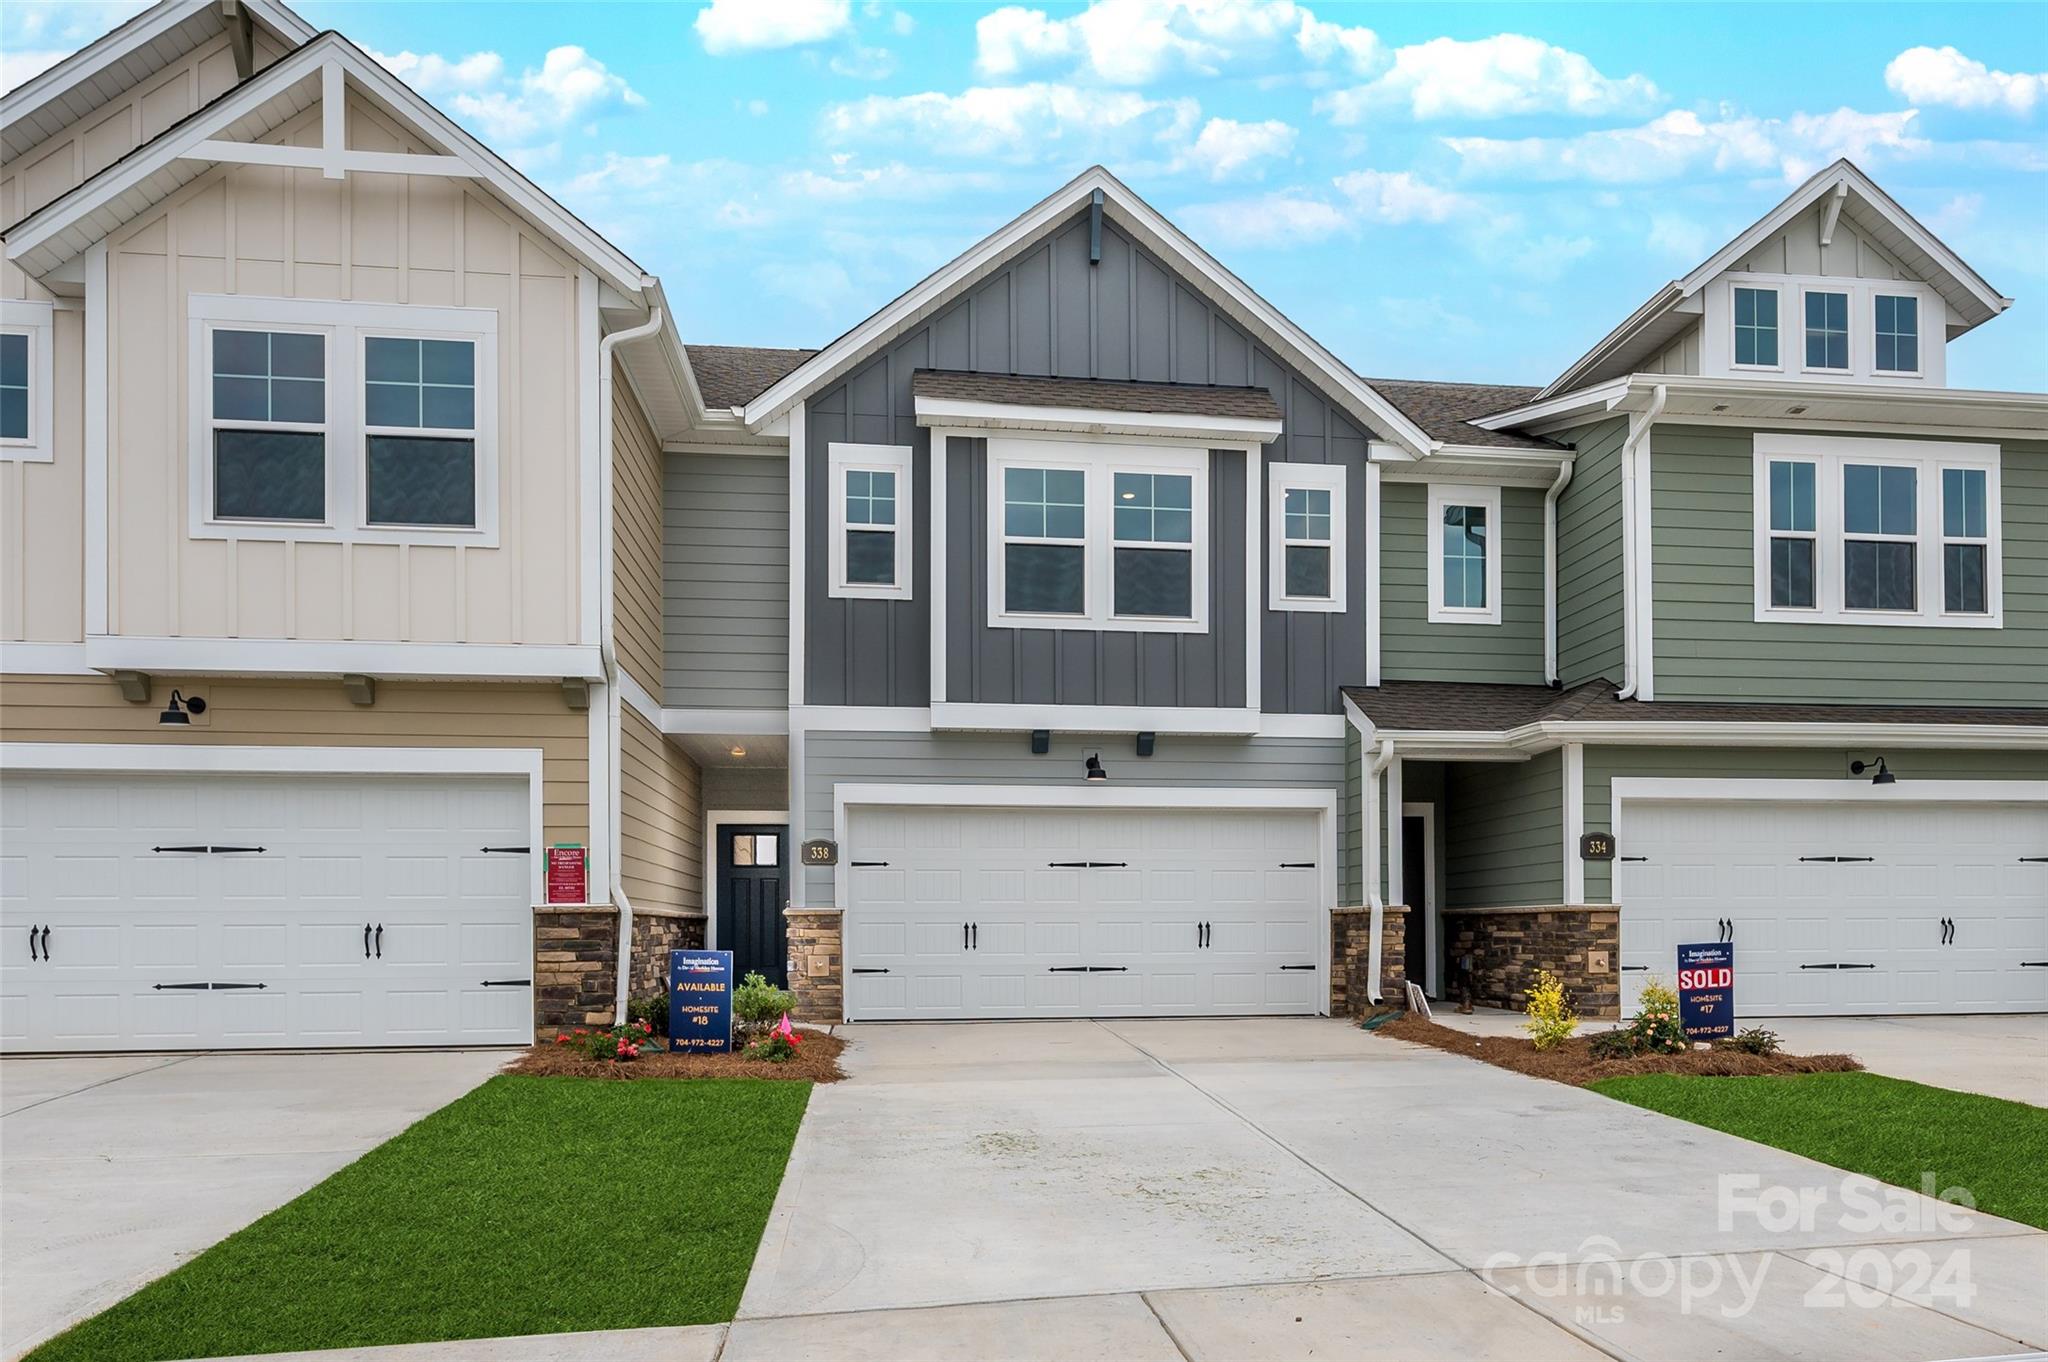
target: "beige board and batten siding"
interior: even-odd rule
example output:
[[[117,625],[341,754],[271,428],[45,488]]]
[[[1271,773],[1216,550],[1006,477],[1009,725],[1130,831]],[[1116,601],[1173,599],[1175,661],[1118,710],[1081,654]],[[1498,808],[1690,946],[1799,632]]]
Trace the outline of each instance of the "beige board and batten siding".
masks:
[[[630,705],[621,709],[621,875],[628,896],[635,908],[699,914],[704,910],[703,858],[701,852],[703,807],[699,768]]]
[[[1557,507],[1557,656],[1560,681],[1566,688],[1600,676],[1621,683],[1625,667],[1624,573],[1621,453],[1628,431],[1627,419],[1608,421],[1556,436],[1576,450],[1572,480],[1560,494]]]
[[[1549,906],[1563,902],[1562,840],[1564,799],[1562,753],[1555,748],[1523,762],[1454,762],[1445,764],[1442,793],[1447,815],[1437,834],[1443,839],[1445,875],[1441,895],[1445,908],[1456,909],[1524,905]]]
[[[178,678],[179,690],[208,700],[207,711],[178,729],[159,725],[158,716],[170,686],[160,680],[149,703],[127,703],[111,680],[96,676],[11,676],[0,680],[0,736],[10,743],[147,743],[153,746],[397,747],[539,749],[542,755],[544,833],[548,842],[588,843],[587,714],[569,709],[559,685],[411,683],[379,681],[374,706],[356,706],[333,681],[288,681],[198,677]]]
[[[1753,432],[1739,428],[1660,425],[1652,431],[1655,699],[2001,706],[2048,706],[2048,441],[2001,441],[2003,624],[1999,629],[1757,622],[1754,609]]]
[[[1501,553],[1501,623],[1429,623],[1428,598],[1428,486],[1422,483],[1384,482],[1381,491],[1381,665],[1383,678],[1534,684],[1543,683],[1543,490],[1531,488],[1502,488],[1501,521],[1495,540]]]
[[[663,494],[665,599],[666,705],[688,708],[782,708],[788,698],[789,598],[789,473],[785,454],[668,454]]]
[[[615,647],[620,664],[651,696],[660,696],[663,684],[662,478],[664,458],[659,440],[632,390],[623,365],[613,360],[613,428],[611,435],[613,482]]]
[[[123,635],[571,644],[579,633],[578,269],[470,180],[358,173],[333,181],[312,170],[237,165],[212,170],[110,242],[110,631]],[[188,352],[188,299],[196,293],[494,309],[498,316],[498,546],[327,542],[275,527],[224,527],[223,537],[194,538],[187,523],[189,449],[187,367],[207,360]],[[348,106],[351,147],[426,154],[428,148],[352,97]],[[317,108],[282,129],[286,143],[315,146],[321,133]],[[361,453],[329,442],[329,457],[359,461]],[[354,403],[356,394],[333,393],[331,401]]]
[[[1850,762],[1872,758],[1873,750],[1812,747],[1666,747],[1632,746],[1588,746],[1583,749],[1584,830],[1616,833],[1618,856],[1630,855],[1627,827],[1613,828],[1611,783],[1619,777],[1754,780],[1842,780],[1845,796],[1868,789],[1869,776],[1851,773]],[[1884,750],[1888,766],[1898,778],[1897,791],[1907,791],[1911,782],[1939,780],[2040,780],[2048,777],[2048,749],[2012,751],[1913,748]],[[1613,862],[1585,861],[1585,901],[1599,903],[1611,901]]]

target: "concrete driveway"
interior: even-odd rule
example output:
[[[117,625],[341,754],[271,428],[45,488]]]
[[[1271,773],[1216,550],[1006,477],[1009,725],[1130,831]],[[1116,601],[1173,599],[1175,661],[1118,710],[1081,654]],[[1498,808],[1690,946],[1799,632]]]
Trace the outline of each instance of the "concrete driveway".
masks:
[[[0,1060],[0,1351],[9,1358],[114,1302],[303,1191],[493,1074],[507,1059],[501,1051],[86,1057]]]
[[[816,1090],[723,1358],[993,1358],[1841,1358],[1861,1361],[1992,1356],[2048,1345],[2048,1234],[1873,1185],[1797,1157],[1585,1093],[1314,1019],[850,1027],[849,1082]]]

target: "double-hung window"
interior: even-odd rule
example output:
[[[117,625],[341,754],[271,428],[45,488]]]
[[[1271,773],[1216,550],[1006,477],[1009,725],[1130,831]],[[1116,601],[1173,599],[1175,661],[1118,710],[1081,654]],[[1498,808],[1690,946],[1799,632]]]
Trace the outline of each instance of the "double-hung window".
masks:
[[[204,295],[191,298],[191,533],[198,538],[257,538],[491,546],[496,543],[496,313],[484,310]]]
[[[1874,297],[1874,370],[1880,373],[1915,374],[1920,373],[1918,333],[1919,299],[1915,296],[1878,293]]]
[[[1732,289],[1734,328],[1734,362],[1739,368],[1780,368],[1778,318],[1779,293],[1775,288],[1757,288],[1737,286]]]
[[[831,495],[831,532],[828,595],[850,598],[909,599],[912,595],[912,447],[834,442],[827,448]]]
[[[1267,529],[1268,553],[1268,605],[1273,610],[1339,612],[1345,609],[1346,571],[1345,507],[1346,470],[1342,464],[1268,463],[1269,509]]]
[[[1117,446],[1015,438],[989,441],[989,623],[999,626],[1193,632],[1206,628],[1208,587],[1208,452],[1204,450]]]
[[[1834,623],[1994,626],[1999,622],[1998,447],[1982,444],[1762,434],[1756,436],[1756,618]]]
[[[1430,484],[1428,502],[1428,618],[1431,623],[1499,624],[1501,620],[1501,561],[1499,535],[1502,499],[1500,487]]]
[[[45,301],[0,300],[0,459],[21,462],[46,462],[54,460],[52,384],[53,332],[53,305]]]
[[[1815,371],[1848,373],[1850,367],[1850,300],[1848,292],[1808,288],[1804,293],[1805,351],[1805,369]]]

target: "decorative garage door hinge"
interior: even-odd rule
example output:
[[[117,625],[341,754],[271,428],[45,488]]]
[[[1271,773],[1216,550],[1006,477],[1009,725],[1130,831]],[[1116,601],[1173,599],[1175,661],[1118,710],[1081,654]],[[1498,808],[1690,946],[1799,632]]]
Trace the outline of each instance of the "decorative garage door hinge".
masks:
[[[1876,968],[1875,963],[1856,963],[1834,962],[1832,963],[1804,964],[1799,967],[1803,970],[1851,970],[1872,969]]]
[[[531,848],[527,846],[485,846],[480,849],[483,854],[530,854]]]
[[[247,854],[265,852],[267,848],[259,846],[201,845],[154,846],[150,849],[156,853],[221,854]]]
[[[1803,856],[1798,859],[1802,862],[1823,863],[1869,863],[1875,861],[1873,856],[1819,855],[1817,856]]]
[[[1072,861],[1074,862],[1048,862],[1048,868],[1127,868],[1128,863],[1120,862]]]
[[[228,991],[254,989],[260,990],[268,988],[266,983],[233,982],[193,982],[187,983],[164,984],[160,983],[152,986],[154,990],[221,991]]]
[[[1089,973],[1100,972],[1127,972],[1128,967],[1118,966],[1071,966],[1069,967],[1048,967],[1048,972],[1085,972]]]
[[[531,986],[532,979],[481,980],[481,987],[526,987]]]

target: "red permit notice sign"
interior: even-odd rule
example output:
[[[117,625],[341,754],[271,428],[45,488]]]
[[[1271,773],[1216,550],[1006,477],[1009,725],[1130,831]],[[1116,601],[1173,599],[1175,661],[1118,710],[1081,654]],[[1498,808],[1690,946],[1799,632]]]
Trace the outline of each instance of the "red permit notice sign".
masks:
[[[546,901],[550,904],[579,904],[587,901],[586,851],[581,844],[559,844],[547,848]]]

